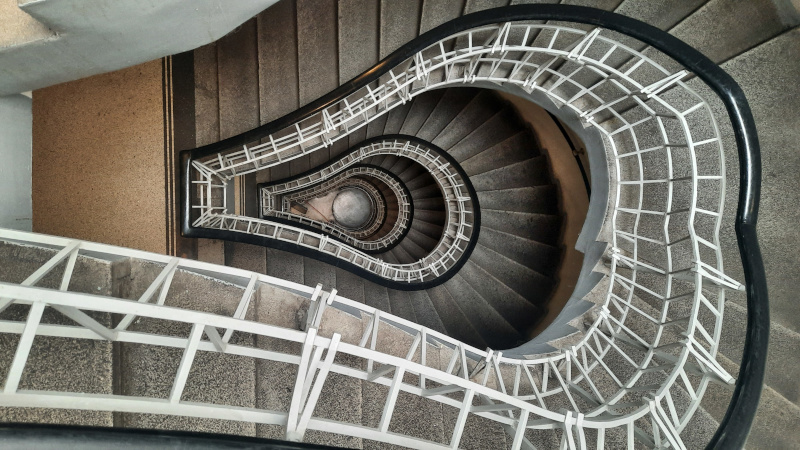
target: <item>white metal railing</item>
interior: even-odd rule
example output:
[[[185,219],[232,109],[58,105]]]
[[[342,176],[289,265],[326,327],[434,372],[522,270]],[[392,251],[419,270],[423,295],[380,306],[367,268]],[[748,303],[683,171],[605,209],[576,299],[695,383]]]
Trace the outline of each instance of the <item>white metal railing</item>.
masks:
[[[586,447],[589,438],[601,449],[606,439],[625,439],[632,448],[635,440],[654,446],[668,445],[684,449],[679,433],[694,411],[696,400],[705,386],[696,387],[696,379],[730,382],[730,378],[701,344],[702,335],[679,333],[684,322],[663,323],[655,340],[632,332],[620,317],[604,306],[600,317],[580,343],[556,354],[524,360],[504,358],[501,352],[477,349],[435,331],[330,292],[239,269],[105,245],[0,228],[0,240],[50,249],[50,257],[20,283],[0,282],[0,312],[13,304],[30,305],[25,319],[0,321],[0,332],[20,336],[0,393],[0,406],[60,408],[178,415],[282,425],[289,440],[302,440],[307,430],[319,430],[419,448],[457,448],[468,416],[475,415],[501,424],[513,438],[512,448],[528,447],[535,431],[562,430],[566,447]],[[68,391],[41,391],[18,388],[36,336],[129,343],[182,349],[168,398],[138,397],[121,394],[90,394]],[[198,352],[231,355],[298,365],[291,402],[286,411],[249,408],[217,402],[188,401],[181,398]],[[162,265],[163,269],[137,301],[70,291],[76,261],[81,255],[116,260],[123,256]],[[390,387],[378,427],[322,419],[314,415],[316,405],[327,400],[322,393],[329,372]],[[236,282],[241,288],[242,295],[231,317],[168,306],[171,281],[177,271],[188,271]],[[450,440],[439,443],[388,432],[394,411],[401,406],[400,391],[458,409],[458,419],[445,434]],[[302,331],[244,319],[260,285],[277,286],[311,299]],[[365,324],[359,337],[345,341],[338,332],[324,337],[317,332],[333,305],[359,311]],[[232,337],[239,332],[302,345],[295,354],[279,344],[280,352],[245,344],[233,344]],[[190,327],[187,336],[128,329],[131,323],[149,319]],[[48,307],[74,320],[78,325],[57,325],[40,322]],[[36,286],[46,275],[64,265],[59,290]],[[388,354],[378,346],[380,333],[395,333],[389,338],[405,357]],[[116,313],[123,319],[106,327],[86,312]],[[447,358],[426,358],[430,344],[442,348]],[[336,364],[335,355],[349,355],[362,363]],[[408,331],[414,339],[397,340],[397,325]],[[208,304],[217,302],[209,293]]]
[[[399,182],[380,169],[369,167],[351,167],[322,182],[316,181],[290,188],[280,185],[261,187],[261,216],[286,217],[309,224],[341,239],[358,249],[375,250],[385,248],[395,243],[403,235],[403,231],[410,226],[411,214],[410,207],[411,201]],[[391,229],[385,235],[376,237],[374,235],[381,227],[387,213],[384,202],[376,200],[378,210],[370,224],[359,230],[350,230],[339,226],[333,222],[320,222],[289,212],[293,202],[303,202],[318,196],[349,186],[358,186],[369,191],[371,196],[380,199],[382,195],[370,182],[356,177],[367,177],[378,180],[389,188],[397,201],[397,218]]]
[[[197,201],[192,207],[202,211],[199,217],[193,222],[193,226],[249,234],[294,244],[335,257],[388,280],[406,282],[422,282],[431,280],[443,274],[456,265],[469,247],[474,222],[472,200],[462,176],[441,155],[422,144],[399,138],[375,141],[354,151],[318,172],[303,178],[285,183],[277,187],[273,192],[278,193],[310,184],[325,181],[369,157],[387,155],[406,157],[422,165],[434,179],[443,195],[446,213],[442,237],[432,251],[420,260],[406,264],[392,264],[352,246],[345,238],[341,241],[331,239],[324,233],[263,219],[228,214],[224,203],[226,184],[223,180],[212,181],[217,177],[202,168],[198,168],[205,179],[192,181],[197,187]],[[380,249],[384,241],[374,244],[363,240],[358,246],[367,249]]]
[[[589,429],[598,430],[592,438],[594,446],[604,447],[603,427],[592,421],[602,416],[609,427],[620,427],[630,449],[636,440],[648,446],[684,447],[680,437],[710,380],[731,384],[733,379],[716,363],[726,291],[743,287],[724,273],[719,237],[725,193],[725,165],[720,132],[710,104],[684,81],[693,74],[685,70],[670,72],[653,59],[666,57],[654,50],[651,56],[634,50],[600,28],[586,30],[564,25],[513,22],[484,26],[455,34],[422,50],[390,71],[377,86],[371,85],[255,145],[199,161],[197,169],[223,180],[289,160],[325,147],[426,90],[469,83],[514,87],[531,95],[540,93],[602,135],[611,169],[610,217],[604,224],[604,234],[610,241],[607,289],[597,318],[578,344],[557,353],[539,368],[561,387],[526,399],[544,406],[549,397],[571,413],[560,416],[565,447],[586,447]],[[527,421],[534,429],[539,419]],[[606,391],[599,379],[611,386]],[[678,404],[678,396],[689,397]]]

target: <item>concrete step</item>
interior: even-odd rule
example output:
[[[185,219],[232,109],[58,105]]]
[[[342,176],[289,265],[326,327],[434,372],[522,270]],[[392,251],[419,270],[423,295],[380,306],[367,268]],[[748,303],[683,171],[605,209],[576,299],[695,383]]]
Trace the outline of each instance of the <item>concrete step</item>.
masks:
[[[528,268],[478,243],[473,250],[470,260],[513,290],[534,304],[543,305],[549,298],[555,283],[553,279]]]
[[[420,221],[425,222],[434,226],[438,226],[441,231],[445,219],[445,215],[443,211],[414,210],[414,217],[415,221],[419,220]],[[440,230],[437,236],[441,236],[441,232]]]
[[[407,292],[391,289],[387,289],[390,306],[392,314],[407,320],[414,322],[416,322],[416,318],[413,307],[408,297]]]
[[[550,168],[545,156],[538,156],[525,161],[516,163],[480,174],[470,178],[476,191],[488,191],[521,188],[532,186],[546,185],[551,183],[550,174]]]
[[[303,269],[304,283],[308,286],[315,286],[320,283],[321,283],[324,289],[328,291],[338,285],[337,284],[336,273],[336,268],[333,266],[308,257],[303,257]]]
[[[395,257],[397,262],[394,264],[408,264],[418,260],[408,252],[402,245],[398,245],[389,252]]]
[[[385,126],[383,132],[384,135],[398,134],[412,106],[413,102],[407,102],[404,104],[398,105],[386,114],[387,117]]]
[[[289,1],[279,3],[261,13],[258,17],[258,69],[260,116],[260,123],[267,123],[293,111],[299,107],[299,93],[297,55],[297,27],[295,2]],[[290,164],[285,164],[269,169],[270,180],[278,180],[290,176]]]
[[[441,333],[447,333],[447,332],[429,296],[425,291],[419,290],[415,291],[408,291],[407,295],[414,311],[417,323]]]
[[[536,323],[536,317],[543,317],[543,311],[532,303],[495,278],[472,261],[467,261],[459,272],[475,291],[497,312],[522,335],[527,335],[527,330]]]
[[[415,262],[420,260],[430,252],[427,251],[406,236],[400,243],[399,246],[407,253],[412,257]]]
[[[413,198],[418,199],[423,199],[437,197],[442,197],[442,192],[438,185],[433,184],[426,186],[422,187],[410,192]]]
[[[539,186],[482,192],[478,192],[478,197],[482,210],[487,209],[535,214],[557,214],[558,210],[557,191],[555,186],[550,185],[546,186]]]
[[[447,335],[455,338],[478,348],[488,348],[487,343],[470,322],[458,303],[444,286],[437,286],[426,291],[436,311],[439,318],[447,331]]]
[[[336,287],[340,295],[346,298],[362,303],[366,303],[365,284],[365,280],[359,276],[341,268],[337,267],[335,270],[336,283]]]
[[[387,289],[372,282],[364,280],[364,294],[365,302],[367,305],[383,311],[391,313],[391,309]]]
[[[304,283],[304,265],[303,256],[280,250],[267,248],[267,274],[279,278],[285,279],[289,281],[300,283]]]
[[[515,111],[511,107],[507,107],[480,122],[478,113],[474,119],[479,121],[472,124],[476,126],[465,136],[451,147],[447,151],[458,161],[464,161],[520,132],[524,127]],[[467,117],[456,119],[469,120]]]
[[[482,227],[489,228],[501,232],[506,233],[552,246],[558,245],[561,229],[560,219],[557,215],[541,214],[533,214],[486,209],[481,209],[481,223]]]
[[[488,228],[484,226],[481,230],[478,243],[524,266],[544,275],[551,276],[556,272],[561,253],[559,248]]]
[[[413,223],[413,229],[418,232],[430,239],[437,241],[441,238],[443,227],[441,224],[435,224],[422,220],[422,217],[416,214],[415,215],[415,219]]]
[[[410,240],[419,247],[423,249],[427,249],[425,253],[428,253],[434,249],[438,242],[438,239],[435,239],[428,236],[419,231],[416,226],[417,226],[419,221],[416,221],[406,236],[406,239]]]
[[[433,111],[417,133],[417,137],[432,142],[436,137],[461,111],[480,91],[476,89],[468,88],[462,89],[448,89],[442,97]]]
[[[428,119],[436,106],[439,102],[444,94],[445,90],[435,90],[421,94],[414,99],[410,110],[399,132],[408,135],[416,135],[419,130]]]
[[[381,29],[380,38],[380,59],[384,58],[397,49],[419,35],[419,23],[422,6],[422,0],[411,0],[400,2],[389,0],[382,0],[380,10],[380,25]]]
[[[201,352],[197,355],[181,398],[185,401],[215,402],[244,407],[256,407],[255,361],[248,358],[240,358],[234,355]],[[123,395],[168,398],[181,359],[182,349],[125,343],[120,346],[120,389]],[[230,316],[236,309],[243,293],[242,288],[184,271],[176,271],[164,305]],[[197,431],[256,436],[255,423],[150,414],[127,414],[120,414],[120,423],[126,427],[172,430]],[[130,266],[130,280],[124,296],[135,300],[144,292],[163,269],[163,265],[133,260]],[[151,319],[140,318],[132,323],[128,330],[187,337],[191,327]],[[231,341],[253,346],[252,337],[234,335]],[[252,320],[255,313],[252,306],[246,317]],[[210,297],[216,299],[212,304],[203,300]]]
[[[442,285],[458,303],[460,308],[478,333],[482,336],[483,340],[493,349],[502,349],[516,346],[522,337],[514,327],[502,316],[494,310],[488,302],[477,293],[459,273]]]
[[[463,12],[464,4],[464,0],[425,0],[423,4],[420,25],[420,34],[421,34],[441,24],[449,21],[460,16]]]
[[[448,151],[457,143],[495,115],[499,111],[505,106],[497,99],[493,93],[486,91],[482,91],[472,98],[468,104],[450,121],[446,125],[436,136],[432,141],[432,143]]]
[[[110,342],[87,340],[75,340],[39,336],[34,339],[19,385],[19,389],[58,390],[66,387],[75,392],[113,394],[116,383],[115,379],[113,346]],[[82,256],[77,258],[69,288],[73,291],[103,295],[120,295],[122,277],[129,268],[126,264],[112,263]],[[0,408],[0,422],[41,423],[108,427],[115,425],[112,412],[94,411],[78,411],[43,408]],[[0,282],[20,283],[56,254],[55,250],[0,243]],[[19,336],[2,333],[0,337],[0,384],[4,385],[19,342]],[[66,261],[57,266],[35,285],[58,290],[66,265]],[[20,321],[27,319],[30,307],[21,305],[12,305],[0,314],[0,320]],[[53,309],[45,309],[40,323],[74,325],[72,321]],[[93,318],[106,326],[112,326],[110,314],[90,314]]]
[[[534,138],[530,135],[528,131],[520,131],[512,136],[477,154],[460,162],[461,166],[470,177],[478,175],[535,157],[540,154]]]

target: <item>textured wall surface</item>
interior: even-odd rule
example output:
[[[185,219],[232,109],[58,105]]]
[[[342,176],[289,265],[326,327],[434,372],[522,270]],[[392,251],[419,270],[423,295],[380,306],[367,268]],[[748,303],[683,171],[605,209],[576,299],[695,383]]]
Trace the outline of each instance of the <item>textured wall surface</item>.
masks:
[[[0,194],[0,227],[31,231],[31,99],[22,95],[14,95],[0,98],[0,161]]]
[[[35,91],[33,95],[33,231],[137,248],[155,252],[165,253],[165,216],[164,121],[161,61],[153,61],[141,65]]]

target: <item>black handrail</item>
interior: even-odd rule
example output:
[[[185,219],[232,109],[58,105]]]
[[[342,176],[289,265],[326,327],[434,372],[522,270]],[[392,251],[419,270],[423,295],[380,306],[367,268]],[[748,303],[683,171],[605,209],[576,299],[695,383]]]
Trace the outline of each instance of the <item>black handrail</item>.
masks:
[[[589,24],[624,34],[645,43],[671,58],[695,74],[714,91],[725,105],[734,131],[740,162],[740,189],[735,228],[745,276],[748,310],[746,337],[741,366],[731,402],[725,416],[707,448],[729,449],[743,447],[753,421],[759,401],[765,372],[769,335],[769,311],[766,278],[756,230],[761,189],[761,155],[754,118],[742,89],[731,76],[700,52],[667,32],[635,19],[599,9],[578,6],[545,4],[541,5],[518,5],[486,10],[463,16],[441,25],[416,38],[391,54],[372,68],[322,97],[297,110],[271,122],[236,136],[183,153],[183,233],[192,233],[189,224],[189,169],[191,159],[201,158],[255,141],[304,119],[337,102],[385,74],[394,67],[430,45],[456,33],[486,25],[515,21],[548,20]]]

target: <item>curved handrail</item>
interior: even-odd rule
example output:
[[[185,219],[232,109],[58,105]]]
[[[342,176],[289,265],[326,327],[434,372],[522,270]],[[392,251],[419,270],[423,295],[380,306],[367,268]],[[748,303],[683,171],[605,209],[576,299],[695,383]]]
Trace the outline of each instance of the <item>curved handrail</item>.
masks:
[[[438,40],[463,30],[500,22],[528,20],[549,20],[581,23],[599,26],[634,38],[654,48],[690,70],[714,91],[725,105],[735,136],[740,163],[740,188],[735,227],[745,277],[748,308],[746,339],[741,366],[733,397],[726,414],[707,448],[731,448],[743,446],[757,409],[765,372],[769,330],[769,313],[767,288],[763,262],[758,242],[756,229],[760,196],[761,170],[760,150],[754,119],[743,91],[731,76],[697,50],[660,29],[631,18],[593,8],[562,5],[519,5],[487,10],[464,16],[439,26],[403,46],[369,70],[315,101],[285,116],[260,127],[216,143],[183,153],[184,167],[183,194],[184,230],[188,230],[188,195],[187,172],[191,159],[207,156],[254,140],[286,127],[320,111],[387,73],[392,68]]]

